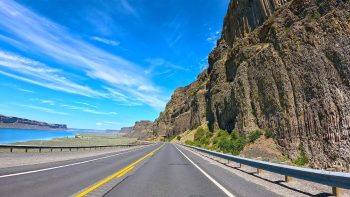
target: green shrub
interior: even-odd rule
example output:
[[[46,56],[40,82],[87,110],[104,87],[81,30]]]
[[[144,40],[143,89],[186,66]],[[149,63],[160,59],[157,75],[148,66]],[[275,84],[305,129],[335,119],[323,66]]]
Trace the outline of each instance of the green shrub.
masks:
[[[316,12],[312,14],[311,18],[315,20],[319,19],[320,17],[321,19],[321,15],[317,10]]]
[[[214,135],[209,131],[208,130],[201,128],[203,127],[198,127],[194,135],[194,143],[201,147],[204,147],[210,144],[210,138]]]
[[[248,137],[248,140],[250,143],[254,143],[257,139],[259,139],[262,134],[262,132],[258,129],[250,133]]]
[[[274,135],[273,131],[270,129],[266,129],[264,135],[266,139],[273,137]]]
[[[294,161],[294,165],[295,164],[299,166],[303,166],[309,162],[309,160],[305,152],[305,150],[302,144],[300,144],[299,147],[299,154],[298,158]]]
[[[212,150],[221,151],[225,153],[230,153],[234,155],[238,155],[244,148],[247,142],[246,136],[245,135],[241,135],[238,131],[232,130],[231,134],[224,130],[219,130],[218,129],[217,134],[213,139],[213,133],[208,130],[201,127],[199,127],[196,131],[194,135],[194,141],[188,141],[187,139],[186,144],[205,148]],[[209,146],[209,145],[211,141],[212,146]]]
[[[234,130],[231,133],[231,153],[234,155],[238,155],[244,148],[246,144],[246,139],[245,135],[242,135],[238,132]]]
[[[185,144],[190,145],[192,145],[193,147],[194,143],[194,142],[190,140],[186,140],[185,143]]]
[[[181,136],[177,136],[177,141],[180,141],[181,140]]]
[[[219,132],[216,138],[213,139],[213,144],[215,149],[216,148],[225,153],[230,153],[234,155],[238,155],[244,148],[246,144],[246,139],[244,135],[238,134],[240,133],[234,130],[233,130],[230,135],[227,131],[221,130],[219,130]]]

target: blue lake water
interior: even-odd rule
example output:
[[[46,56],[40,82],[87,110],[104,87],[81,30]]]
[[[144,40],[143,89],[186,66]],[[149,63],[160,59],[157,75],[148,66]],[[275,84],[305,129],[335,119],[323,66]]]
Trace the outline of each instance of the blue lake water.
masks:
[[[79,131],[69,130],[40,130],[35,130],[15,129],[0,129],[0,144],[5,144],[10,143],[27,141],[32,140],[47,140],[55,138],[74,137],[78,132]]]

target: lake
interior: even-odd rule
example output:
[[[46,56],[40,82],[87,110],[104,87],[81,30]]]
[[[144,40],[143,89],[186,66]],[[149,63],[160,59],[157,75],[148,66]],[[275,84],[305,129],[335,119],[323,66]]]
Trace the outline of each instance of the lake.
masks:
[[[5,144],[10,143],[27,141],[34,140],[49,140],[55,138],[74,137],[78,132],[79,131],[69,130],[36,130],[16,129],[0,129],[0,144]]]

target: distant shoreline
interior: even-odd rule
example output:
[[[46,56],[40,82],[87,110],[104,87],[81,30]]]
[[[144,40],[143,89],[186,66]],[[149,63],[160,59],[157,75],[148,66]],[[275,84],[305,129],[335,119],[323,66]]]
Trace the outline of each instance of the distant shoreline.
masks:
[[[13,117],[8,116],[0,115],[0,128],[13,129],[28,129],[35,130],[33,129],[52,130],[65,130],[67,129],[67,125],[63,124],[54,124],[41,121],[32,120],[23,118]]]
[[[42,141],[52,140],[58,138],[74,137],[77,134],[82,132],[71,130],[59,130],[45,129],[47,130],[41,129],[26,129],[0,128],[0,144],[6,144],[21,143],[35,140]]]

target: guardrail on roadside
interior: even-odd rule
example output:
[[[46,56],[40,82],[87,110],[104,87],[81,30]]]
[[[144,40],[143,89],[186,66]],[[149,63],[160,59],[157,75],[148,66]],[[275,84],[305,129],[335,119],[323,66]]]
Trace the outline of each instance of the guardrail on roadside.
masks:
[[[256,168],[257,168],[257,174],[264,170],[283,175],[285,176],[285,181],[288,182],[290,181],[292,177],[309,181],[326,185],[331,186],[332,188],[333,195],[338,196],[342,190],[340,188],[346,189],[350,189],[350,173],[336,172],[321,170],[298,167],[287,165],[275,163],[256,160],[225,154],[205,149],[193,146],[186,145],[182,145],[196,150],[207,154],[238,163],[241,168],[241,164]]]
[[[62,152],[64,150],[68,150],[69,148],[69,151],[83,149],[90,149],[90,150],[94,149],[111,148],[126,147],[130,147],[144,145],[149,145],[152,143],[144,143],[140,144],[130,144],[114,145],[110,145],[92,146],[41,146],[23,145],[0,145],[0,149],[10,149],[10,152],[13,152],[14,149],[24,149],[26,153],[29,150],[37,149],[40,153],[43,149],[47,149],[53,152],[53,150],[58,149]]]

